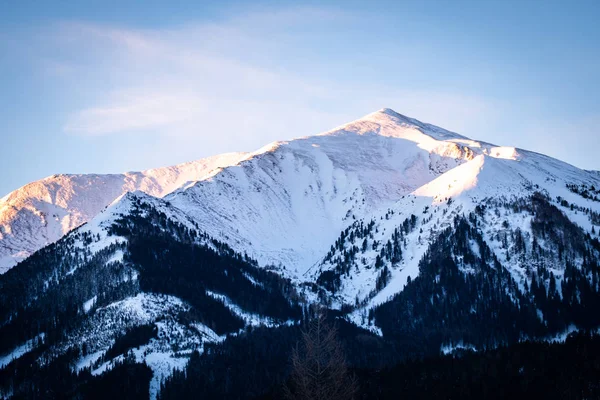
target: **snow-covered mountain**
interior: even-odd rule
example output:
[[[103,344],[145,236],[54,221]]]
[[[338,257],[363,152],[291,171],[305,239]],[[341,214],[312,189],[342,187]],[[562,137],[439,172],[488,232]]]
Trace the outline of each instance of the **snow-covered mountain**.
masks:
[[[308,270],[315,270],[342,231],[359,220],[380,219],[392,209],[397,220],[412,214],[421,214],[426,206],[435,211],[450,198],[456,200],[451,209],[466,212],[490,198],[519,198],[538,191],[546,191],[551,198],[559,197],[594,212],[600,212],[600,202],[587,199],[568,189],[567,185],[600,188],[598,176],[549,157],[512,147],[501,147],[468,139],[452,132],[402,116],[389,109],[384,109],[320,135],[270,144],[247,156],[238,164],[223,168],[206,179],[193,182],[170,193],[164,198],[198,223],[201,228],[212,236],[227,243],[240,253],[247,253],[262,265],[274,265],[285,269],[285,275],[301,281],[309,278]],[[573,218],[587,231],[591,231],[593,219],[573,214]],[[445,224],[438,224],[437,228],[426,230],[427,235],[434,236]],[[388,228],[379,241],[388,239],[392,231]],[[371,289],[361,285],[362,292]],[[401,223],[393,219],[390,225]],[[411,271],[416,273],[416,262]],[[356,295],[353,289],[348,295]]]
[[[191,353],[257,326],[275,328],[297,324],[302,309],[317,301],[339,311],[345,320],[401,344],[419,337],[420,353],[463,346],[476,348],[560,333],[583,326],[596,328],[600,323],[589,311],[600,299],[600,175],[534,152],[477,141],[384,109],[322,134],[272,143],[252,153],[227,154],[175,167],[130,174],[105,176],[57,176],[30,184],[2,199],[0,249],[9,259],[41,249],[0,278],[0,332],[10,337],[0,350],[0,368],[28,352],[51,359],[68,353],[73,366],[99,376],[124,360],[125,354],[114,349],[138,336],[145,337],[132,356],[136,362],[146,362],[152,371],[152,397],[158,393],[160,380],[170,375],[172,368],[184,368]],[[82,351],[80,343],[93,343]],[[481,314],[490,324],[481,324]]]
[[[80,175],[54,175],[26,185],[8,194],[0,200],[0,274],[5,272],[17,263],[42,247],[57,240],[72,229],[90,220],[115,199],[128,191],[141,190],[153,196],[162,197],[188,182],[203,179],[208,176],[217,168],[235,164],[244,157],[246,153],[229,153],[175,166],[121,174],[100,175],[96,174]]]
[[[270,243],[252,253],[262,261],[277,264],[288,264],[288,268],[303,270],[306,263],[316,262],[324,248],[308,244],[304,248],[290,251],[284,243],[307,243],[307,236],[315,239],[311,227],[316,223],[323,227],[321,241],[329,241],[346,225],[346,221],[363,215],[364,210],[392,204],[398,197],[415,189],[471,157],[471,152],[451,140],[463,140],[461,136],[385,109],[321,135],[270,144],[253,153],[230,153],[176,166],[133,173],[109,175],[55,175],[27,185],[0,199],[0,274],[44,245],[54,242],[70,230],[88,221],[116,198],[127,191],[141,190],[153,196],[162,197],[174,191],[173,200],[183,207],[192,208],[196,219],[218,237],[231,237],[242,245]]]
[[[475,204],[488,197],[517,196],[527,190],[544,189],[553,197],[560,195],[568,201],[576,198],[582,206],[598,212],[597,203],[566,189],[567,184],[600,187],[600,179],[597,173],[582,170],[546,156],[511,147],[501,147],[469,139],[441,128],[406,117],[389,109],[383,109],[350,123],[319,135],[272,143],[252,153],[230,153],[172,167],[117,175],[56,175],[27,185],[0,199],[0,273],[46,244],[54,242],[71,229],[91,219],[116,198],[127,191],[140,190],[155,197],[163,197],[196,221],[202,229],[212,236],[226,242],[237,251],[248,254],[262,265],[272,265],[287,269],[286,275],[299,279],[320,262],[342,230],[358,220],[380,216],[390,209],[408,209],[439,205],[445,198],[461,196]],[[412,194],[418,201],[414,208],[404,197]],[[591,223],[580,220],[589,231]]]

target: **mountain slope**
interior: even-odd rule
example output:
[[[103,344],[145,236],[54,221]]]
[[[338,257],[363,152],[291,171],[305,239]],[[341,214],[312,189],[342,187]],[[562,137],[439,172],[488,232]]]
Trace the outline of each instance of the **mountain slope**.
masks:
[[[117,197],[128,191],[141,190],[153,196],[161,197],[169,193],[187,182],[205,178],[216,168],[234,164],[244,157],[245,153],[229,153],[175,166],[122,174],[102,175],[93,174],[83,175],[54,175],[24,186],[0,199],[0,275],[38,249],[57,240],[70,230],[90,220]]]
[[[262,264],[285,267],[290,277],[299,278],[323,256],[342,229],[373,210],[388,208],[402,197],[473,157],[473,152],[455,141],[464,141],[463,137],[407,118],[385,109],[321,135],[270,144],[251,154],[237,165],[225,168],[208,179],[194,183],[170,194],[166,199],[196,220],[205,231],[229,244],[239,252],[246,252]]]
[[[274,326],[295,322],[301,315],[294,289],[289,282],[256,266],[255,262],[234,252],[225,244],[217,241],[197,229],[194,223],[163,201],[138,192],[123,195],[91,221],[71,232],[57,242],[40,250],[0,278],[0,330],[3,340],[0,346],[2,366],[21,368],[22,362],[35,369],[40,357],[51,362],[68,359],[72,369],[99,375],[121,363],[129,349],[137,347],[134,358],[147,363],[153,374],[150,393],[156,397],[161,379],[171,374],[173,368],[183,368],[192,350],[201,350],[206,342],[221,342],[226,336],[252,326]],[[0,374],[0,394],[8,378]]]
[[[336,293],[343,303],[368,302],[370,307],[380,304],[402,290],[409,277],[414,279],[419,273],[419,263],[431,244],[440,233],[452,226],[456,217],[478,211],[484,218],[480,222],[486,242],[523,286],[522,268],[532,260],[527,256],[511,259],[508,247],[517,230],[522,234],[530,257],[532,247],[547,245],[551,247],[559,244],[537,240],[532,224],[533,214],[521,210],[520,202],[529,202],[534,193],[541,193],[584,233],[597,240],[600,226],[600,202],[591,198],[600,183],[595,175],[554,159],[527,151],[511,148],[491,148],[485,149],[471,160],[445,173],[405,196],[388,209],[376,211],[356,222],[339,237],[330,251],[313,271],[313,279],[318,279],[324,271],[332,271],[323,276],[327,282],[335,278]],[[389,250],[398,247],[402,255],[401,260],[393,260]],[[387,267],[385,285],[376,283],[381,277],[383,265]],[[550,264],[565,263],[556,256],[546,261]],[[583,261],[580,256],[573,261],[580,266]],[[502,243],[498,246],[498,234],[502,234]],[[351,274],[349,270],[350,265],[354,266]],[[513,236],[506,240],[507,233]]]

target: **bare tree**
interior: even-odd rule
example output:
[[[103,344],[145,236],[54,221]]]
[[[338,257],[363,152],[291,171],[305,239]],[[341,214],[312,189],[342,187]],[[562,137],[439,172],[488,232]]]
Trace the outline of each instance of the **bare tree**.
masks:
[[[348,372],[342,347],[337,338],[337,327],[328,325],[325,319],[325,313],[321,310],[317,310],[317,314],[308,324],[307,328],[302,331],[302,338],[293,351],[291,360],[292,366],[290,385],[285,387],[286,397],[291,400],[352,400],[359,388],[356,379]]]

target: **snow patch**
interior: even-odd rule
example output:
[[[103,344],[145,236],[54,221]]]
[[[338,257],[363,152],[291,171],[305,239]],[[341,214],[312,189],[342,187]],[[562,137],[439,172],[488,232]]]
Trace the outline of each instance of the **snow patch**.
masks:
[[[2,369],[13,361],[21,357],[25,354],[33,350],[36,346],[39,340],[43,340],[45,335],[46,334],[42,333],[19,346],[14,349],[9,353],[5,355],[0,357],[0,369]]]

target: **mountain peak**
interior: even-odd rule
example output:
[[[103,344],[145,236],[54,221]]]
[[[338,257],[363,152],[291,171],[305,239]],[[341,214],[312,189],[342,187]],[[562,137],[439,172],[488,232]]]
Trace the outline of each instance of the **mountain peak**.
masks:
[[[413,119],[401,114],[390,108],[383,108],[379,110],[374,113],[379,113],[384,114],[395,117],[406,119]]]
[[[399,123],[417,127],[424,127],[431,124],[424,123],[416,119],[400,113],[390,108],[383,108],[368,115],[364,118],[372,117],[379,118],[387,118],[392,117],[393,121]]]
[[[431,124],[422,122],[418,120],[399,113],[389,108],[383,108],[361,118],[335,128],[322,134],[322,136],[333,135],[338,135],[350,133],[361,135],[376,135],[395,138],[404,139],[415,142],[428,148],[435,147],[442,141],[452,141],[466,144],[470,144],[472,141],[466,137]]]

